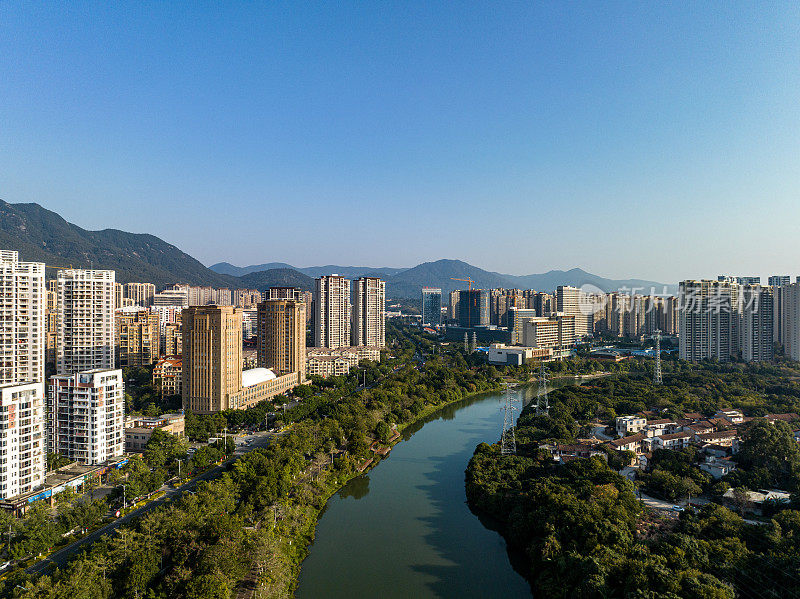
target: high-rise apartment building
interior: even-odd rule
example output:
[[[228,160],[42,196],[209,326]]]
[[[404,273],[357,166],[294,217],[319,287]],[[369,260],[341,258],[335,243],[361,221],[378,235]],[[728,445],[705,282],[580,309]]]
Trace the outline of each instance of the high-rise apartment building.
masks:
[[[749,362],[773,360],[774,355],[773,339],[774,329],[774,318],[773,287],[767,286],[755,285],[742,285],[740,304],[741,319],[740,332],[740,350],[742,359]]]
[[[125,442],[124,427],[124,387],[121,369],[96,369],[69,375],[57,375],[50,378],[47,405],[47,428],[48,450],[73,460],[90,465],[101,464],[123,454]]]
[[[57,337],[57,373],[70,375],[79,372],[103,369],[110,369],[114,367],[115,328],[114,324],[115,272],[110,270],[88,270],[69,269],[57,271],[58,332]]]
[[[241,309],[225,306],[200,306],[187,308],[182,311],[182,391],[184,408],[196,413],[208,413],[227,410],[230,406],[230,396],[240,391],[242,386],[242,322]]]
[[[132,282],[124,284],[124,297],[130,299],[133,303],[134,306],[149,307],[153,302],[153,298],[155,294],[155,285],[151,283],[143,283]]]
[[[556,310],[554,297],[550,294],[542,292],[534,292],[528,295],[527,308],[536,310],[537,316],[541,317],[548,316],[555,312]]]
[[[519,345],[523,343],[524,337],[524,328],[526,322],[539,316],[536,309],[528,308],[523,308],[511,307],[508,312],[507,318],[509,334],[509,343],[513,345]]]
[[[125,304],[124,299],[124,287],[121,283],[115,282],[114,285],[114,309],[122,308]],[[57,292],[57,286],[53,290]],[[57,283],[57,279],[52,282]]]
[[[491,325],[506,327],[508,310],[512,307],[523,308],[527,306],[522,290],[497,288],[493,289],[489,292],[490,309],[489,320]]]
[[[262,299],[261,292],[251,289],[235,289],[233,292],[233,305],[236,307],[240,307],[246,309],[252,308],[255,309]]]
[[[44,263],[20,262],[16,251],[0,250],[0,383],[44,382],[45,350],[45,306],[47,300],[44,281],[45,267]]]
[[[161,329],[159,315],[141,308],[125,308],[115,312],[116,332],[116,357],[121,367],[136,366],[148,366],[155,362],[159,356],[161,336]]]
[[[791,284],[791,277],[788,275],[773,275],[768,278],[768,284],[773,287],[786,286]]]
[[[278,376],[296,372],[301,373],[300,380],[305,380],[306,362],[306,303],[293,299],[269,299],[258,305],[257,320],[258,335],[257,346],[258,366],[272,370]]]
[[[332,349],[350,345],[351,327],[350,281],[339,275],[321,276],[315,280],[314,305],[314,345],[318,347],[326,347]]]
[[[441,312],[442,304],[442,292],[441,288],[426,287],[422,287],[422,324],[428,326],[439,327],[442,323],[442,316]]]
[[[679,359],[697,362],[706,359],[728,362],[735,353],[737,348],[734,331],[736,317],[734,310],[738,296],[738,285],[727,280],[721,281],[704,280],[700,281],[687,280],[679,284],[680,309],[679,314]]]
[[[181,307],[189,307],[188,291],[185,287],[180,289],[168,289],[154,295],[152,303],[153,306],[164,307],[174,306]]]
[[[3,456],[0,460],[0,499],[5,499],[32,491],[44,484],[46,465],[45,426],[44,381],[0,384],[0,452]]]
[[[182,355],[182,331],[180,322],[168,323],[162,325],[161,346],[161,355],[166,356],[178,356]]]
[[[454,290],[449,293],[448,318],[452,321],[457,321],[459,318],[459,311],[460,291]]]
[[[361,277],[354,281],[353,317],[351,322],[352,346],[362,346],[385,347],[385,308],[386,302],[385,281],[374,277]]]

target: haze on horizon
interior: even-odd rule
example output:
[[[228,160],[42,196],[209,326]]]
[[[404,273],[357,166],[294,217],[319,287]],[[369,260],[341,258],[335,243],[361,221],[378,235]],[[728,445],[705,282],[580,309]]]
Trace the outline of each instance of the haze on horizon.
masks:
[[[378,5],[103,4],[0,4],[0,197],[11,203],[36,202],[87,229],[115,228],[158,235],[209,265],[224,260],[240,266],[276,261],[301,266],[328,264],[406,267],[441,258],[457,258],[493,272],[527,274],[578,267],[601,276],[665,281],[722,274],[800,274],[795,257],[800,249],[800,5],[794,2],[662,5],[616,3],[461,5],[446,3]]]

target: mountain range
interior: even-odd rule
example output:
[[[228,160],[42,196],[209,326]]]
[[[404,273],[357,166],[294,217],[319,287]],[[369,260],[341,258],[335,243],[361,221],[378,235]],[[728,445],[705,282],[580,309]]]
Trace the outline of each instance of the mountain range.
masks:
[[[48,278],[54,276],[57,268],[67,267],[109,269],[115,270],[118,282],[153,282],[160,290],[177,282],[233,288],[240,287],[262,290],[272,286],[295,286],[310,291],[313,287],[313,279],[324,274],[338,274],[351,278],[362,276],[379,276],[387,281],[387,297],[402,298],[418,298],[422,286],[442,287],[443,294],[466,287],[467,283],[451,280],[471,278],[475,288],[516,288],[552,291],[559,285],[576,285],[591,284],[604,291],[614,291],[624,287],[663,288],[663,284],[639,279],[611,280],[575,268],[567,271],[553,270],[546,273],[520,276],[487,271],[459,260],[439,260],[404,268],[329,265],[297,268],[281,261],[243,267],[221,262],[209,268],[175,246],[152,235],[131,233],[114,229],[90,231],[68,222],[58,214],[34,203],[12,204],[0,200],[0,249],[18,249],[21,260],[45,262],[53,270],[48,270]]]

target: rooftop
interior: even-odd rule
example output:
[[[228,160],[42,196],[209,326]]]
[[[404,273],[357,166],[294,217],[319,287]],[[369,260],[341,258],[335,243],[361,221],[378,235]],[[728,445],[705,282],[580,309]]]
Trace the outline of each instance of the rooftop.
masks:
[[[266,368],[253,368],[255,369],[244,370],[242,373],[242,387],[250,387],[277,378],[273,371]]]

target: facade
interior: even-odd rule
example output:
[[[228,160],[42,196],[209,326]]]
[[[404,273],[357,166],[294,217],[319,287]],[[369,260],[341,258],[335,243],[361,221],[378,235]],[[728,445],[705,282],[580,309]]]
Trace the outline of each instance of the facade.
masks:
[[[236,307],[240,307],[246,309],[255,309],[261,300],[261,294],[258,290],[250,289],[237,289],[233,291],[233,305]]]
[[[0,383],[44,382],[46,331],[45,310],[47,298],[44,285],[45,267],[44,263],[20,262],[16,251],[0,250]]]
[[[159,315],[141,308],[122,308],[115,313],[116,335],[115,351],[118,362],[121,367],[136,366],[149,366],[159,358],[161,340]]]
[[[6,499],[35,490],[44,484],[46,467],[44,391],[44,381],[21,383],[8,383],[0,384],[0,460],[0,499]]]
[[[524,334],[524,327],[526,322],[530,320],[538,317],[537,310],[532,308],[521,308],[513,307],[509,309],[507,317],[507,327],[509,331],[509,342],[513,345],[518,345],[523,342]]]
[[[48,392],[47,412],[48,416],[47,427],[48,450],[84,464],[100,464],[124,454],[124,386],[121,370],[98,369],[70,375],[58,375],[51,377]]]
[[[526,319],[523,328],[523,336],[522,341],[525,346],[539,348],[562,348],[574,345],[577,338],[576,331],[576,319],[573,315],[558,314],[548,317],[539,317]]]
[[[124,297],[131,300],[134,306],[148,307],[153,303],[153,299],[155,295],[155,285],[151,283],[140,283],[133,282],[124,284]]]
[[[182,326],[180,322],[177,323],[168,323],[162,326],[163,332],[161,336],[161,355],[168,356],[178,356],[182,355]]]
[[[156,417],[136,417],[130,418],[125,421],[125,450],[131,452],[143,452],[153,433],[157,429],[176,436],[183,437],[185,428],[185,419],[183,414],[166,414]]]
[[[458,302],[458,316],[459,326],[465,328],[469,328],[489,325],[489,292],[485,290],[474,290],[460,290]]]
[[[497,288],[493,289],[489,292],[489,300],[490,304],[489,309],[489,320],[491,325],[507,327],[507,318],[509,309],[513,307],[518,308],[525,308],[527,304],[524,296],[522,290]]]
[[[442,323],[442,316],[441,312],[442,304],[442,292],[441,288],[426,287],[422,287],[422,326],[440,327]]]
[[[257,323],[258,335],[257,344],[258,366],[269,369],[279,376],[291,373],[300,373],[300,380],[305,381],[306,359],[306,303],[294,299],[268,299],[257,306]]]
[[[796,361],[800,360],[800,283],[797,282],[787,286],[781,287],[781,311],[780,315],[782,340],[786,355],[791,359]]]
[[[242,389],[242,324],[241,309],[225,306],[198,306],[184,309],[182,313],[182,357],[183,361],[182,376],[182,392],[184,409],[197,413],[210,413],[230,409],[230,397]]]
[[[314,307],[314,346],[319,347],[324,347],[332,349],[350,345],[351,325],[350,281],[339,275],[322,276],[315,280]]]
[[[182,385],[182,361],[180,357],[171,357],[159,359],[153,370],[152,378],[153,384],[156,388],[160,390],[162,398],[169,396],[181,395]]]
[[[375,277],[361,277],[354,281],[354,290],[353,315],[351,323],[352,340],[350,345],[357,346],[370,346],[385,347],[385,308],[386,302],[385,281]]]
[[[487,359],[489,364],[520,366],[534,360],[539,360],[546,361],[552,359],[553,353],[552,348],[537,348],[513,346],[509,346],[502,344],[491,344],[488,350]]]
[[[114,350],[115,342],[114,310],[115,296],[115,272],[110,270],[88,270],[68,269],[57,271],[57,282],[58,330],[56,348],[56,364],[58,374],[68,375],[93,370],[114,368],[115,360]]]
[[[454,290],[449,293],[449,297],[448,310],[447,314],[449,319],[452,321],[457,321],[459,317],[459,307],[460,291]]]
[[[775,275],[768,278],[768,284],[773,287],[787,286],[791,284],[791,277],[788,275]]]

